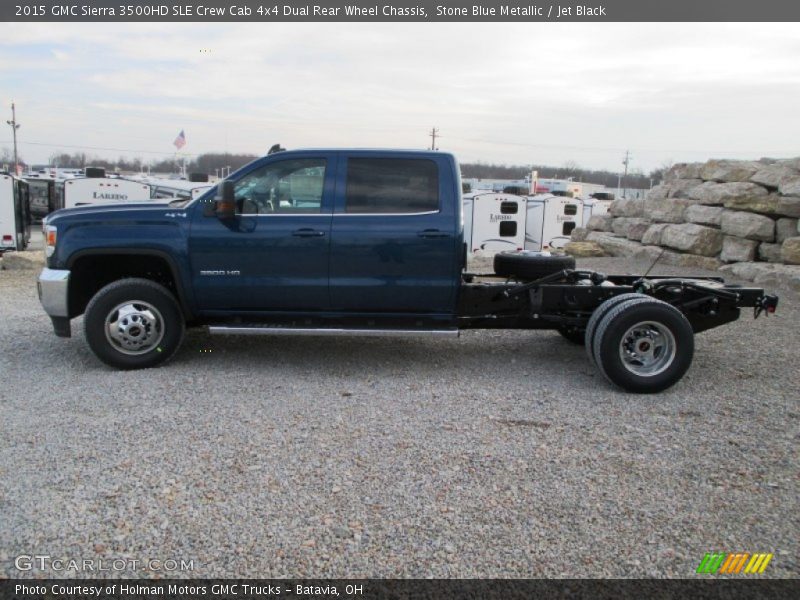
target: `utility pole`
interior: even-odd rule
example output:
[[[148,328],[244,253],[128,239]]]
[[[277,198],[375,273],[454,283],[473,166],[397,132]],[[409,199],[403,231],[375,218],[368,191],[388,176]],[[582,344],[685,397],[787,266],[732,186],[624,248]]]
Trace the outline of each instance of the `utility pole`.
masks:
[[[626,179],[629,165],[631,159],[630,154],[628,150],[626,150],[624,160],[621,162],[624,166],[624,174],[622,175],[622,179],[621,183],[625,184],[624,183]],[[624,198],[624,193],[622,197]]]
[[[18,163],[17,140],[17,131],[21,126],[16,122],[15,109],[15,103],[12,102],[12,120],[7,120],[7,124],[11,126],[13,131],[13,143],[14,165],[14,175],[18,175]]]
[[[430,134],[429,135],[432,139],[431,146],[430,150],[439,150],[436,146],[436,138],[439,132],[438,128],[434,127],[433,127]]]

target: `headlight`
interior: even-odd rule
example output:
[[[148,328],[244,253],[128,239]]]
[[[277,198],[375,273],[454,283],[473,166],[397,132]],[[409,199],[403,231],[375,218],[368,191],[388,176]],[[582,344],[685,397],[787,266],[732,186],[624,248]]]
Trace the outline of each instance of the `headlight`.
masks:
[[[57,226],[47,225],[45,227],[45,253],[46,257],[50,257],[54,254],[57,238]]]

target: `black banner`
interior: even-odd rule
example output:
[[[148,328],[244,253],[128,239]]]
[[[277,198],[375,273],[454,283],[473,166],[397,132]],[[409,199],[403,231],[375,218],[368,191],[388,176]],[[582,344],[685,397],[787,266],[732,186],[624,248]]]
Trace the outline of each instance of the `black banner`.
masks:
[[[550,2],[487,0],[393,0],[389,2],[374,0],[354,0],[347,2],[283,0],[277,2],[253,0],[86,0],[74,2],[59,0],[40,0],[18,1],[8,0],[0,3],[0,21],[65,22],[75,21],[90,22],[165,22],[494,22],[777,22],[800,21],[800,3],[784,0],[606,0],[593,1],[556,0]]]
[[[363,600],[404,599],[459,599],[504,600],[543,598],[610,600],[640,599],[661,600],[706,598],[711,599],[749,599],[768,600],[794,597],[799,586],[795,580],[711,579],[700,578],[692,580],[292,580],[138,580],[134,579],[112,580],[37,580],[33,579],[0,581],[0,600],[146,600],[265,600],[270,598]]]

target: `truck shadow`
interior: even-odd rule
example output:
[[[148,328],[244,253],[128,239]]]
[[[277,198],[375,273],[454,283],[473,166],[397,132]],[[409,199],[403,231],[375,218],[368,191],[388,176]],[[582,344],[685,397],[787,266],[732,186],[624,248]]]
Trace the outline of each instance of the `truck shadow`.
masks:
[[[377,376],[389,376],[414,372],[424,376],[456,372],[492,372],[498,379],[518,377],[521,371],[528,374],[535,370],[561,372],[568,363],[573,372],[593,372],[582,346],[571,344],[552,331],[469,331],[453,339],[326,337],[276,337],[212,336],[201,330],[190,331],[174,362],[189,366],[219,361],[221,367],[230,365],[231,361],[240,369],[301,374],[309,371],[333,374],[338,376],[371,374]]]

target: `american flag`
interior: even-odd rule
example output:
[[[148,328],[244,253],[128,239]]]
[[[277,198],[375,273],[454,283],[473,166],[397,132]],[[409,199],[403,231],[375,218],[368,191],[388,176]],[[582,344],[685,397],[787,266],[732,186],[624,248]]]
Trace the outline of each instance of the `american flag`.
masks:
[[[185,130],[181,130],[179,134],[176,138],[173,143],[175,147],[179,150],[184,146],[186,145],[186,139],[184,131]]]

